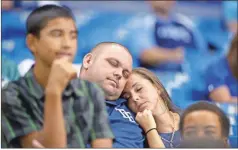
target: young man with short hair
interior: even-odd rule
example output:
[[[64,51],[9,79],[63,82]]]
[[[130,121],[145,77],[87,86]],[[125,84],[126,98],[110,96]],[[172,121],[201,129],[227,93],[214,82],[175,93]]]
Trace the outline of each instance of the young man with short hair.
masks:
[[[104,96],[102,91],[94,84],[77,79],[77,71],[73,68],[72,64],[77,48],[77,30],[74,17],[71,11],[66,8],[54,5],[45,5],[34,10],[27,19],[27,37],[26,39],[27,45],[35,57],[35,63],[31,69],[27,72],[25,76],[16,81],[9,83],[2,92],[6,96],[2,100],[2,113],[4,113],[4,120],[2,123],[2,131],[6,137],[7,143],[16,148],[18,147],[29,148],[35,146],[31,143],[35,140],[39,141],[45,148],[63,148],[67,147],[84,148],[90,142],[93,148],[112,147],[112,140],[113,136],[108,123],[108,116],[105,110]]]

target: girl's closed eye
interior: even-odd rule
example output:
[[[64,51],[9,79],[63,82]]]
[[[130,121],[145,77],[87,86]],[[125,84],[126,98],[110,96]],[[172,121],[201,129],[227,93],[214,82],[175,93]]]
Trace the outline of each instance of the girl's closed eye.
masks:
[[[144,88],[140,87],[136,89],[136,92],[138,92],[142,90]]]

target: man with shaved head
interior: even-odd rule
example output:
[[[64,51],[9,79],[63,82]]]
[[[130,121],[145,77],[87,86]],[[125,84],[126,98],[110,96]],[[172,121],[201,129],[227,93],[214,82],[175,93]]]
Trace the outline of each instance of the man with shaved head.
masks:
[[[129,109],[126,104],[126,100],[119,98],[125,85],[132,70],[132,57],[127,48],[117,43],[109,42],[104,42],[95,46],[91,52],[85,55],[80,72],[80,78],[97,83],[104,90],[106,102],[107,111],[109,116],[110,124],[115,138],[113,145],[114,148],[143,148],[143,143],[144,139],[142,134],[142,130],[139,126],[134,120],[135,116]]]
[[[104,42],[97,45],[91,52],[85,55],[80,73],[80,78],[94,82],[98,83],[103,89],[107,100],[113,100],[118,99],[121,94],[121,93],[128,78],[132,69],[132,57],[128,51],[125,47],[116,43],[109,43]]]

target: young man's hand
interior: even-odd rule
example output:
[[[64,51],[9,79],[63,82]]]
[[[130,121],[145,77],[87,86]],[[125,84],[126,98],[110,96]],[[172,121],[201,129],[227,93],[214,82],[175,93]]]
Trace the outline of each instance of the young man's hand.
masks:
[[[37,140],[33,140],[32,143],[33,148],[46,148]]]
[[[60,93],[62,93],[68,84],[70,80],[71,80],[77,77],[77,70],[73,67],[72,63],[68,62],[68,60],[63,58],[59,59],[56,59],[52,64],[51,71],[48,80],[48,84],[46,86],[46,90],[52,90],[56,91]]]

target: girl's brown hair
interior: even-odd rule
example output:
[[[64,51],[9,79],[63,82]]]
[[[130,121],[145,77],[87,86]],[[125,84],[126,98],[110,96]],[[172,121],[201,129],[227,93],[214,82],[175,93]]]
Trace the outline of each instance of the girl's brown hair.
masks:
[[[168,94],[166,90],[162,84],[161,83],[157,76],[152,72],[145,68],[140,68],[142,67],[133,69],[132,74],[136,74],[149,81],[156,87],[159,92],[160,90],[160,95],[165,104],[168,108],[168,110],[176,113],[180,114],[180,109],[175,106],[172,102],[169,95]]]
[[[238,78],[238,35],[237,32],[233,39],[230,46],[227,58],[232,72],[235,77]]]

